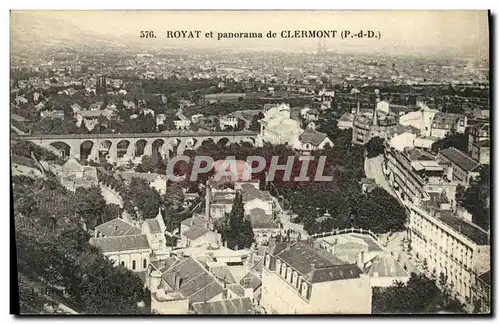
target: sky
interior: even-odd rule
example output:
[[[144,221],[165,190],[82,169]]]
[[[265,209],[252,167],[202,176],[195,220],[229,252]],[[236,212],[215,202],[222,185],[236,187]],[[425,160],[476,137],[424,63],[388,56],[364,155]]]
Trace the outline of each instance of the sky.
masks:
[[[217,32],[260,32],[265,35],[270,29],[278,33],[283,30],[346,30],[356,32],[363,30],[373,30],[381,33],[381,40],[332,38],[326,41],[327,49],[335,51],[356,51],[398,54],[444,54],[462,57],[474,57],[487,58],[489,49],[488,20],[488,11],[35,11],[28,14],[44,22],[53,19],[63,19],[66,23],[96,35],[104,35],[125,42],[130,41],[155,42],[184,47],[223,47],[273,49],[299,51],[315,51],[318,46],[318,39],[229,39],[224,40],[208,39],[166,39],[166,30],[200,30],[204,33],[210,31]],[[12,16],[16,18],[16,23],[11,23],[11,29],[22,29],[24,12],[13,11]],[[139,39],[140,30],[154,30],[157,39]]]

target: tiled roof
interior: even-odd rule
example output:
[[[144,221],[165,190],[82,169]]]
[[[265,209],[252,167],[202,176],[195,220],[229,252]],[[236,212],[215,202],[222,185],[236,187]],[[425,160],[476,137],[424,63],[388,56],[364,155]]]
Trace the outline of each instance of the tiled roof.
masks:
[[[252,303],[249,297],[233,299],[228,299],[220,301],[205,303],[196,303],[192,305],[193,309],[196,314],[205,315],[215,315],[213,314],[222,315],[229,315],[248,314],[252,314]]]
[[[388,277],[399,278],[409,276],[408,272],[404,270],[404,269],[400,263],[396,261],[394,257],[390,255],[379,255],[370,261],[371,263],[368,269],[367,273],[373,278],[376,273],[378,277]]]
[[[250,209],[249,216],[246,217],[250,220],[252,228],[279,228],[279,225],[275,222],[274,221],[271,216],[266,214],[266,213],[263,209],[259,208],[255,208],[251,210]]]
[[[163,273],[162,278],[172,289],[175,289],[174,275],[182,279],[180,283],[179,291],[185,298],[189,298],[190,303],[205,301],[209,300],[222,293],[223,289],[221,285],[197,262],[192,258],[188,258],[171,267]]]
[[[81,172],[83,171],[83,167],[76,159],[72,158],[69,158],[67,162],[63,164],[62,168],[64,172]]]
[[[144,221],[149,228],[151,233],[161,233],[161,228],[158,220],[156,219],[148,219]]]
[[[354,233],[350,233],[352,234],[347,234],[353,237],[361,240],[365,242],[368,246],[368,250],[371,251],[382,251],[382,249],[377,241],[374,240],[371,236],[367,235],[360,234]]]
[[[95,229],[107,237],[139,235],[141,234],[141,230],[137,227],[136,227],[120,218],[116,218],[96,227]]]
[[[261,284],[262,282],[260,278],[252,272],[249,272],[241,279],[240,284],[243,288],[251,288],[254,290],[258,288]]]
[[[164,272],[177,263],[180,262],[176,257],[168,257],[170,258],[155,261],[151,261],[150,264],[157,270],[163,273]]]
[[[464,153],[453,147],[445,149],[439,151],[440,154],[451,162],[459,167],[463,170],[470,172],[475,170],[481,165],[469,157]]]
[[[479,245],[487,245],[489,241],[488,234],[487,232],[475,225],[461,218],[454,215],[450,212],[444,211],[440,211],[436,213],[436,216],[444,222],[455,230],[463,235],[475,243]]]
[[[266,250],[266,252],[270,254],[271,256],[275,256],[282,252],[282,251],[288,247],[288,244],[284,242],[271,242]]]
[[[489,285],[491,284],[491,271],[489,270],[485,272],[478,277],[485,283]]]
[[[182,233],[180,234],[185,236],[191,240],[194,240],[204,235],[210,231],[208,229],[196,226],[194,226],[190,228]]]
[[[136,250],[148,250],[150,249],[148,241],[145,235],[134,235],[132,236],[119,236],[99,238],[91,238],[90,241],[91,244],[101,249],[104,253],[109,252],[125,251]]]
[[[465,116],[458,114],[446,113],[438,112],[434,117],[433,122],[437,125],[432,127],[436,128],[447,129],[451,129],[454,123],[458,120],[465,118]]]
[[[181,224],[189,227],[194,226],[203,227],[203,228],[207,226],[207,224],[211,224],[209,223],[211,222],[201,217],[192,217],[182,221]]]
[[[241,285],[237,284],[234,284],[229,286],[229,289],[237,295],[237,296],[242,297],[244,296],[244,289]]]
[[[313,146],[317,146],[328,136],[325,134],[317,131],[311,128],[307,128],[299,137],[300,141],[304,143],[309,143],[313,145]]]
[[[268,201],[272,199],[270,193],[267,191],[263,191],[256,189],[253,185],[249,184],[242,184],[241,186],[243,190],[242,189],[243,195],[243,201],[245,202],[249,201],[253,199],[260,199],[266,201]]]
[[[315,268],[319,268],[342,264],[345,263],[329,253],[315,248],[308,244],[301,242],[291,245],[280,253],[279,253],[278,257],[283,261],[294,268],[304,276],[311,272]]]
[[[223,264],[224,265],[219,265],[211,267],[210,268],[210,272],[215,275],[215,276],[221,280],[231,284],[235,284],[237,282],[236,281],[233,276],[229,270],[227,265]]]
[[[357,278],[363,273],[361,269],[355,264],[347,264],[343,265],[337,265],[329,267],[316,269],[310,273],[306,278],[312,283],[328,282],[330,281],[343,280]]]
[[[321,249],[315,248],[310,244],[303,242],[299,242],[289,246],[278,254],[278,258],[301,274],[304,278],[312,283],[316,283],[354,278],[358,278],[363,271],[355,264],[345,264],[345,262],[329,253]]]

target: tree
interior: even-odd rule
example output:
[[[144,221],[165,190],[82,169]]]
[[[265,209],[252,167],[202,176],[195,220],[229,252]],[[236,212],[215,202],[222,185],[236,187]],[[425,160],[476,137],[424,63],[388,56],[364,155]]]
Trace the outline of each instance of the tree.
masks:
[[[106,203],[101,193],[101,189],[97,186],[93,186],[88,188],[81,187],[77,188],[75,193],[77,205],[76,211],[79,216],[83,218],[88,228],[92,229],[96,226],[105,222],[104,217],[104,210]]]
[[[151,188],[145,180],[137,178],[132,178],[125,195],[124,200],[132,201],[132,205],[137,207],[141,213],[144,218],[153,218],[157,216],[159,208],[163,206],[164,204],[159,193],[155,189]]]
[[[237,120],[237,125],[235,131],[243,131],[245,129],[246,123],[243,119],[239,118]]]
[[[399,314],[406,313],[411,314],[434,313],[441,311],[460,313],[464,313],[463,305],[454,298],[451,297],[446,289],[442,291],[437,287],[435,281],[421,274],[419,275],[412,273],[407,283],[405,284],[397,280],[391,287],[374,289],[372,301],[372,312],[376,314]]]
[[[375,157],[379,155],[384,153],[384,148],[385,144],[384,139],[383,139],[379,137],[372,137],[369,142],[365,144],[365,148],[367,152],[367,157],[370,158]]]
[[[259,122],[263,117],[264,119],[264,115],[262,112],[258,112],[260,113],[256,115],[255,114],[249,126],[249,130],[254,131],[260,131],[260,122]]]
[[[144,173],[153,172],[154,168],[153,166],[152,159],[149,155],[144,155],[141,160],[141,164],[139,164],[134,171]]]
[[[459,150],[467,154],[468,149],[467,144],[468,146],[468,139],[467,134],[463,134],[454,132],[448,134],[443,138],[438,140],[431,145],[431,150],[436,153],[441,149],[445,149],[450,147],[454,147]]]
[[[74,201],[80,198],[56,184],[49,185],[46,178],[34,181],[16,177],[12,180],[14,205],[18,199],[33,196],[39,210],[36,222],[31,222],[15,210],[15,231],[17,266],[19,277],[20,308],[23,313],[41,313],[48,296],[60,300],[62,296],[52,296],[52,293],[42,294],[32,290],[33,284],[47,286],[57,285],[66,288],[67,295],[63,297],[63,302],[83,314],[143,314],[149,312],[148,301],[150,297],[141,280],[136,274],[122,267],[116,267],[94,247],[90,246],[88,233],[81,229],[79,219],[72,217],[76,210]],[[55,218],[57,226],[44,225],[42,220]],[[96,189],[96,193],[83,193],[98,200]],[[146,301],[146,307],[142,308],[136,304],[141,301]],[[85,213],[92,208],[84,208]],[[91,205],[88,200],[84,205]]]
[[[249,220],[245,219],[244,214],[244,208],[241,194],[238,194],[235,198],[233,202],[232,210],[229,216],[228,225],[227,229],[222,229],[223,240],[227,242],[227,247],[231,249],[237,249],[249,248],[255,240],[254,239],[254,235],[251,224]]]
[[[488,230],[490,225],[490,200],[491,194],[490,190],[491,186],[490,171],[489,167],[482,167],[477,178],[473,179],[470,185],[463,195],[457,197],[457,201],[460,198],[464,207],[472,214],[472,219],[474,223],[486,230]]]
[[[103,218],[105,222],[109,221],[113,219],[121,217],[122,211],[119,205],[115,204],[106,204],[103,211],[104,216]]]
[[[407,215],[405,210],[395,198],[381,188],[376,188],[365,197],[360,197],[358,203],[354,205],[355,215],[355,226],[367,229],[377,233],[397,232],[403,230],[407,219]]]

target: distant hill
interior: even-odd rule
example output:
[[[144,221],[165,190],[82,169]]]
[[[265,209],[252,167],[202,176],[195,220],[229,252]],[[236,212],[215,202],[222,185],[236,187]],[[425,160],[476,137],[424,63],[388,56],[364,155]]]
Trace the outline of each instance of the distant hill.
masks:
[[[57,50],[79,51],[77,50],[97,50],[126,48],[127,46],[118,42],[110,37],[95,34],[77,27],[68,20],[57,18],[44,16],[38,12],[11,12],[11,20],[10,24],[11,30],[11,52],[14,54],[35,54],[41,51],[58,49]]]

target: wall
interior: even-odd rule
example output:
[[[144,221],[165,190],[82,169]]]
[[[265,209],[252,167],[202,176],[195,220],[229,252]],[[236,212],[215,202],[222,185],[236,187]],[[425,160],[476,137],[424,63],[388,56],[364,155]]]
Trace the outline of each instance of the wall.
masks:
[[[297,289],[276,274],[271,272],[267,269],[263,269],[262,278],[262,295],[261,304],[268,312],[280,314],[371,314],[371,310],[372,288],[370,278],[365,275],[361,278],[312,284],[310,301],[308,301],[300,295]]]
[[[362,277],[353,279],[332,281],[332,282],[317,283],[313,285],[310,304],[307,313],[312,314],[371,314],[372,302],[372,287],[370,277],[366,275],[362,275]]]
[[[273,205],[273,204],[272,200],[266,201],[257,198],[248,201],[244,204],[244,208],[246,213],[248,213],[253,209],[258,208],[263,209],[266,213],[268,215],[272,215]]]
[[[216,246],[220,244],[221,240],[221,235],[215,232],[210,231],[208,232],[202,236],[194,240],[191,240],[186,237],[187,236],[181,235],[181,243],[183,247],[193,247],[211,244],[212,246]]]
[[[390,146],[400,151],[403,151],[405,147],[413,147],[414,145],[414,141],[416,137],[416,135],[412,133],[405,132],[405,133],[400,134],[393,137],[390,141]]]
[[[268,242],[271,237],[276,237],[280,232],[280,228],[254,228],[253,231],[255,238],[257,244],[262,244]]]
[[[404,276],[406,277],[372,277],[371,280],[372,287],[389,287],[391,286],[397,281],[405,283],[409,280],[409,276]]]
[[[189,309],[189,299],[168,300],[164,301],[158,301],[152,294],[151,303],[151,312],[158,314],[187,314]]]
[[[115,262],[115,266],[117,266],[124,262],[124,266],[132,271],[139,272],[146,271],[147,265],[149,264],[150,256],[150,250],[143,250],[141,251],[128,251],[122,252],[104,253],[109,259]],[[136,268],[134,269],[132,268],[134,259],[136,262]],[[142,266],[144,265],[144,260],[146,260],[146,267]]]
[[[265,308],[268,313],[283,314],[305,314],[304,310],[307,308],[307,301],[300,296],[297,290],[274,273],[265,268],[262,271],[261,305]]]

